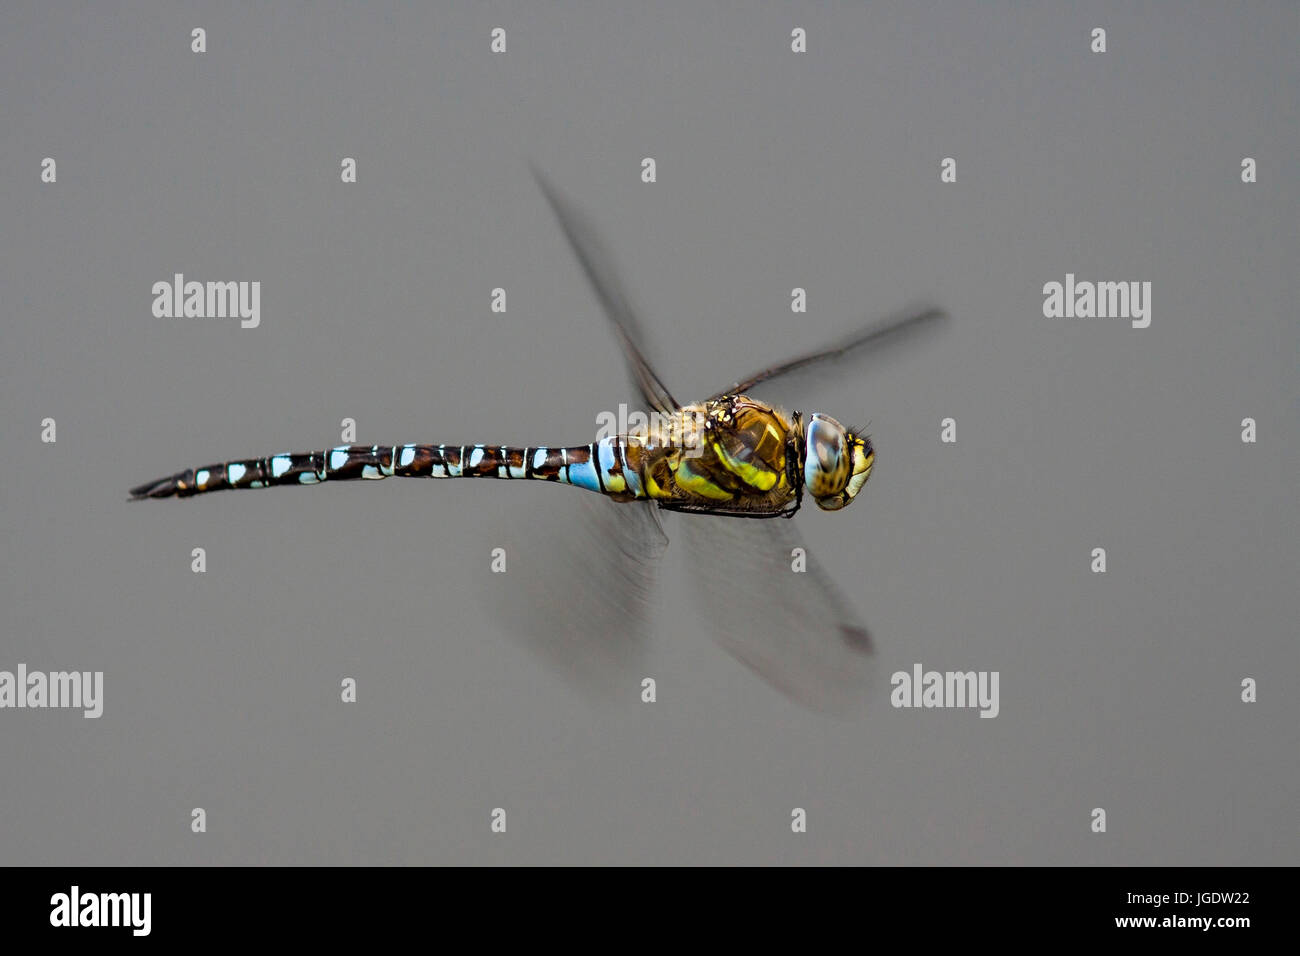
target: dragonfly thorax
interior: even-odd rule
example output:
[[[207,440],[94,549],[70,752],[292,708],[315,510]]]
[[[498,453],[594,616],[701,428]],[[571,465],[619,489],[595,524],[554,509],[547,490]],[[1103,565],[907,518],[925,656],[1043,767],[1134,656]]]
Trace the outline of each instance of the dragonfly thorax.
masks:
[[[842,509],[853,501],[869,477],[874,460],[874,451],[868,437],[858,435],[829,416],[813,412],[804,430],[803,481],[805,490],[822,510],[833,511]]]

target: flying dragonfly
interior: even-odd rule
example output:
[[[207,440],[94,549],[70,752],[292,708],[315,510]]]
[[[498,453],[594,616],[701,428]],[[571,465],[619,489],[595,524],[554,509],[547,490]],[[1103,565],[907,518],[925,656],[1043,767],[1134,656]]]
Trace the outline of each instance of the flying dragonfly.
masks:
[[[588,223],[535,168],[533,173],[615,333],[641,406],[648,412],[624,432],[574,446],[451,445],[447,444],[349,445],[325,450],[232,460],[189,469],[131,488],[132,499],[183,498],[218,491],[395,477],[529,479],[576,486],[617,502],[617,531],[600,567],[620,614],[635,616],[668,541],[659,512],[683,513],[688,556],[717,640],[723,647],[783,693],[814,709],[839,710],[859,696],[867,680],[872,649],[869,635],[825,571],[807,553],[795,528],[785,520],[796,515],[807,496],[823,511],[840,513],[857,499],[872,472],[876,453],[868,435],[819,412],[788,411],[749,395],[750,389],[940,320],[944,313],[931,309],[877,322],[837,345],[764,368],[699,403],[678,403],[645,356],[641,326]],[[804,567],[792,568],[791,555],[804,554]]]

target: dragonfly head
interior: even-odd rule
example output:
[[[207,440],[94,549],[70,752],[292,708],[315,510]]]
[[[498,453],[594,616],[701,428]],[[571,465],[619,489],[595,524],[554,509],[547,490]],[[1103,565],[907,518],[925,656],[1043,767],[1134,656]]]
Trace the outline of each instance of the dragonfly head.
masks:
[[[804,487],[822,510],[833,511],[842,509],[853,501],[869,477],[874,461],[874,451],[869,438],[846,428],[833,418],[813,412],[805,429]]]

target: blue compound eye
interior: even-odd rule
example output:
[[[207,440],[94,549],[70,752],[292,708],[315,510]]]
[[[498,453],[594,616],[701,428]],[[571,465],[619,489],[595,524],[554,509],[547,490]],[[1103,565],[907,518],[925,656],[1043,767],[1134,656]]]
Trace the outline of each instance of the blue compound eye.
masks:
[[[822,471],[828,473],[833,473],[838,464],[841,453],[841,446],[835,441],[834,436],[825,435],[827,429],[819,428],[815,431],[812,443],[816,459]]]
[[[805,484],[809,492],[816,498],[840,494],[848,478],[848,461],[844,427],[832,419],[814,415],[808,426],[806,437],[806,450],[804,474]]]

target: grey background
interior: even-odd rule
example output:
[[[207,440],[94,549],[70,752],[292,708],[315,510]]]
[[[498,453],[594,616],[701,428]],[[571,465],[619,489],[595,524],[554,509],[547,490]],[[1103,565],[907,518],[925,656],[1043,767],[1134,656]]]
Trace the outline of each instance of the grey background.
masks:
[[[106,714],[0,711],[0,863],[467,863],[1294,864],[1297,859],[1297,643],[1296,7],[1292,4],[303,4],[31,4],[0,11],[0,401],[3,556],[0,668],[105,670]],[[874,629],[884,674],[912,667],[1001,671],[1001,715],[891,709],[885,684],[861,720],[832,720],[796,708],[700,634],[674,564],[642,671],[659,681],[659,703],[641,704],[636,672],[614,688],[566,672],[483,612],[490,548],[545,548],[539,529],[568,513],[575,490],[481,482],[389,482],[127,504],[128,486],[210,460],[337,445],[340,418],[357,418],[360,441],[580,443],[626,394],[614,342],[525,164],[531,158],[581,205],[608,241],[678,397],[703,398],[739,375],[914,302],[938,302],[953,315],[940,336],[842,367],[789,402],[871,426],[880,462],[861,502],[844,514],[801,513],[802,532]],[[150,285],[179,271],[196,280],[261,280],[263,325],[152,317]],[[1153,323],[1043,318],[1041,286],[1066,275],[1153,282]],[[809,289],[807,317],[789,313],[794,285]],[[341,157],[358,158],[359,183],[339,183]],[[1109,53],[1089,52],[1089,29],[1108,28]],[[341,677],[358,678],[358,703],[339,703]],[[659,183],[639,182],[641,157],[658,159]],[[508,314],[489,313],[490,289],[508,289]],[[1089,573],[1092,547],[1108,549],[1109,573]],[[508,29],[508,53],[488,53],[493,26]],[[1240,183],[1241,157],[1258,159],[1259,183]],[[789,52],[792,27],[808,29],[810,52]],[[1109,833],[1088,832],[1094,806],[1108,809]],[[939,420],[956,417],[958,443],[940,444]],[[793,806],[809,810],[809,832],[790,834]],[[208,53],[189,52],[191,27],[208,30]],[[509,810],[508,834],[487,829],[495,806]],[[1259,679],[1259,703],[1239,702],[1245,676]],[[42,157],[57,158],[58,184],[40,183]],[[58,419],[58,444],[39,442],[43,417]],[[1244,416],[1259,420],[1258,444],[1239,441]],[[208,833],[189,832],[193,806],[208,810]],[[957,184],[938,182],[945,156],[958,159]],[[190,573],[193,546],[207,548],[208,572]]]

